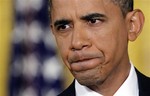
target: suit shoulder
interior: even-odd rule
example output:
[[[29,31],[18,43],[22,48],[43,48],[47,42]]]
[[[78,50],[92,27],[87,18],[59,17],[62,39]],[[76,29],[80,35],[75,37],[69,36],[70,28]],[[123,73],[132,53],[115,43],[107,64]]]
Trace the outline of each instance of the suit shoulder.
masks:
[[[145,85],[150,85],[150,77],[146,76],[138,71],[137,70],[138,81],[142,83],[142,85],[145,84]],[[150,87],[150,86],[149,86],[149,87]]]
[[[136,69],[138,80],[140,93],[146,94],[148,95],[141,95],[144,96],[150,96],[150,90],[149,92],[150,88],[150,77],[148,77],[141,73]]]
[[[61,93],[57,96],[75,96],[75,79],[72,84],[66,89]]]

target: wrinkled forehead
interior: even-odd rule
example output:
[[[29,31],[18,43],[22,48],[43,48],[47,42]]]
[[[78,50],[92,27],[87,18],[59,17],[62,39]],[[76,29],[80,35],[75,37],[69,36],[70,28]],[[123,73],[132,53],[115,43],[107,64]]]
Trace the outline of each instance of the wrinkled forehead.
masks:
[[[65,6],[67,2],[72,2],[72,5],[76,4],[74,3],[76,2],[80,2],[80,4],[85,4],[84,3],[85,2],[93,1],[94,2],[99,1],[100,3],[107,4],[111,2],[112,4],[112,0],[49,0],[50,4],[50,7],[57,7],[53,5],[55,5],[55,4],[59,5],[60,4],[65,4]],[[82,3],[82,2],[83,2],[83,3]]]
[[[120,11],[120,7],[119,9],[118,6],[114,5],[110,0],[52,0],[52,4],[51,15],[52,19],[65,18],[63,17],[68,18],[66,17],[70,18],[74,16],[78,16],[77,17],[92,13],[99,13],[104,14],[110,16],[111,14],[111,17],[114,13],[119,14],[121,14],[116,12]]]
[[[113,5],[114,7],[114,2],[113,4],[112,0],[51,0],[51,5],[50,3],[51,7],[50,12],[51,10],[51,12],[55,10],[56,9],[62,9],[66,8],[66,9],[70,7],[70,5],[73,9],[73,10],[77,8],[78,8],[79,11],[80,9],[81,8],[88,8],[90,4],[90,6],[96,6],[98,8],[99,7],[103,8],[101,7],[105,7],[108,6],[106,7]]]

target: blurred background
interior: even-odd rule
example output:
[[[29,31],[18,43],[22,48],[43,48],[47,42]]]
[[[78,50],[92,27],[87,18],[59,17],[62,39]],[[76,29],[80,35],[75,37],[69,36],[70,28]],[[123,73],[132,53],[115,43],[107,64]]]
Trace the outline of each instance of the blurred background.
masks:
[[[71,83],[73,78],[66,68],[62,63],[58,55],[54,38],[50,31],[49,26],[48,11],[47,6],[48,8],[48,0],[0,0],[0,75],[0,96],[55,96],[59,93]],[[150,33],[150,17],[150,11],[148,11],[150,8],[149,3],[150,5],[150,0],[135,0],[135,8],[140,8],[144,12],[145,16],[145,24],[142,32],[138,39],[134,42],[129,42],[129,51],[131,60],[140,71],[146,75],[150,76]]]

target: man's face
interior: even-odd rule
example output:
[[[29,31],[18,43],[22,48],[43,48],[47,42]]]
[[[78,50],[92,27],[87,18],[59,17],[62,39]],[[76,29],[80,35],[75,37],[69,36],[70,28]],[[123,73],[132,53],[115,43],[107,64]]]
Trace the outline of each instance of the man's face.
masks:
[[[125,18],[123,18],[122,14],[118,6],[114,5],[110,0],[53,0],[52,15],[51,14],[52,19],[51,24],[52,22],[52,30],[56,39],[60,53],[65,64],[69,69],[75,78],[82,84],[88,86],[93,85],[104,82],[106,79],[111,78],[117,74],[128,62],[127,48],[128,38],[127,28]]]

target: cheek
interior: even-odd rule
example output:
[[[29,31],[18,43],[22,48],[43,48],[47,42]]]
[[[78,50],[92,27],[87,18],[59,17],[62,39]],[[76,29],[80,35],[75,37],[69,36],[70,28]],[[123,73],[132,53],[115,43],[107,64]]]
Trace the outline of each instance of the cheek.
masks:
[[[113,67],[113,64],[117,64],[115,63],[119,61],[118,58],[121,59],[124,54],[125,50],[126,52],[127,46],[126,47],[127,43],[127,34],[124,30],[120,30],[123,29],[123,27],[121,27],[121,29],[114,29],[114,28],[111,30],[107,30],[103,31],[104,33],[101,32],[101,33],[102,34],[98,33],[94,36],[96,38],[93,38],[93,43],[95,43],[95,45],[99,51],[102,51],[105,57],[105,63],[109,63],[109,62],[113,63],[112,65]]]
[[[69,66],[67,59],[69,52],[69,42],[68,42],[65,40],[60,38],[56,38],[56,41],[58,46],[58,50],[65,64],[65,66],[66,64],[68,68]],[[67,42],[67,43],[66,44],[66,42]]]
[[[95,37],[93,38],[93,42],[96,48],[97,48],[100,52],[101,50],[104,55],[106,60],[111,57],[112,54],[113,56],[114,52],[115,50],[116,52],[116,46],[118,45],[117,42],[118,44],[117,36],[110,32],[109,33],[99,34],[94,34],[96,35],[92,37]],[[106,32],[108,31],[103,31]]]

